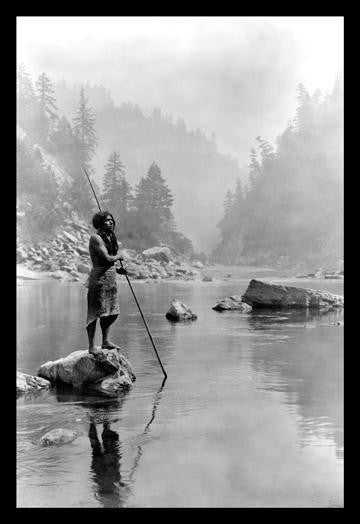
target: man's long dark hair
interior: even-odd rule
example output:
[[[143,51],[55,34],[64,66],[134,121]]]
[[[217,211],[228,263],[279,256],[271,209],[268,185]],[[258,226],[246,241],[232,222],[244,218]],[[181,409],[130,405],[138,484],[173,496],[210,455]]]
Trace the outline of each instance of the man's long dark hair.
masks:
[[[116,236],[114,231],[110,231],[106,232],[103,229],[104,223],[107,217],[110,216],[114,223],[114,229],[115,227],[115,220],[113,216],[110,212],[106,211],[101,211],[103,212],[98,212],[93,216],[92,223],[97,232],[104,242],[108,251],[109,255],[116,255],[118,250],[118,244]]]

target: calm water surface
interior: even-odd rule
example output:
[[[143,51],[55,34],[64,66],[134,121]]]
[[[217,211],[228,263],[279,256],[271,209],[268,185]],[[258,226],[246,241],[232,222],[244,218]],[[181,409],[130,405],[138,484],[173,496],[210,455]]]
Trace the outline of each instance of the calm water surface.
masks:
[[[233,274],[234,279],[209,282],[186,282],[132,283],[168,375],[165,384],[157,359],[126,281],[119,281],[121,314],[112,330],[112,338],[122,346],[124,355],[130,359],[137,379],[133,388],[124,398],[112,400],[81,396],[66,391],[52,390],[36,397],[17,399],[17,507],[343,507],[343,326],[335,323],[343,320],[343,312],[322,315],[303,312],[277,312],[265,310],[248,314],[232,311],[220,313],[212,310],[217,300],[233,294],[242,294],[253,276],[271,281],[343,294],[343,282],[324,280],[304,281],[280,277],[275,272],[226,267],[225,272]],[[18,327],[17,369],[35,375],[41,364],[88,347],[84,324],[86,316],[86,289],[82,284],[19,280],[17,305]],[[58,427],[79,430],[82,435],[71,443],[58,447],[43,448],[36,443],[45,432]],[[164,316],[173,297],[183,301],[199,316],[191,323],[170,323]],[[216,276],[222,273],[216,268],[208,269]]]

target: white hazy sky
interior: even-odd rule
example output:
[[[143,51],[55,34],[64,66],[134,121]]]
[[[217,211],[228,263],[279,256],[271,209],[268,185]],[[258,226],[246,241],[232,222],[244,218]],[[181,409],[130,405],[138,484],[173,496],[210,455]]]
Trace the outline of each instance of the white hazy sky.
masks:
[[[343,70],[343,17],[190,17],[17,17],[17,63],[23,62],[34,78],[45,71],[53,82],[63,79],[70,85],[87,82],[101,85],[110,90],[116,105],[129,101],[140,106],[145,114],[150,114],[154,107],[160,107],[164,113],[171,113],[175,120],[180,117],[184,119],[188,129],[201,128],[208,136],[214,132],[220,151],[238,158],[241,164],[246,163],[257,134],[272,142],[294,115],[296,104],[296,87],[301,81],[311,93],[319,87],[324,93],[331,91],[336,73]]]

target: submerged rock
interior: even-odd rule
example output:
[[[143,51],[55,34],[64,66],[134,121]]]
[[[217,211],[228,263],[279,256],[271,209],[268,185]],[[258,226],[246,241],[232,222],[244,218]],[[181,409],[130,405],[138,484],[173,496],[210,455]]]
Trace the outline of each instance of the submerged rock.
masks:
[[[92,355],[86,350],[75,351],[63,358],[43,364],[38,371],[38,376],[49,380],[52,384],[61,383],[69,384],[75,388],[88,389],[95,390],[107,396],[117,396],[120,392],[128,390],[136,378],[129,362],[116,348],[111,350],[103,350],[96,356]]]
[[[244,295],[242,295],[242,301],[250,305],[254,308],[305,308],[328,309],[336,308],[344,306],[344,299],[342,296],[329,293],[325,291],[279,285],[276,285],[252,279]]]
[[[219,311],[228,310],[237,310],[245,312],[248,312],[252,310],[252,307],[246,303],[242,301],[242,300],[241,296],[237,295],[233,295],[231,296],[223,299],[215,305],[212,309],[215,310]]]
[[[51,430],[45,434],[40,438],[39,443],[42,446],[48,446],[61,445],[72,442],[81,435],[81,432],[74,431],[69,429],[61,428],[56,428]]]
[[[197,319],[197,315],[192,312],[186,305],[175,299],[171,303],[169,310],[166,314],[166,319],[174,321],[189,320],[193,320]]]
[[[49,380],[36,376],[34,376],[20,372],[17,372],[16,381],[16,393],[18,397],[23,394],[37,392],[42,390],[46,390],[51,388],[51,384]]]

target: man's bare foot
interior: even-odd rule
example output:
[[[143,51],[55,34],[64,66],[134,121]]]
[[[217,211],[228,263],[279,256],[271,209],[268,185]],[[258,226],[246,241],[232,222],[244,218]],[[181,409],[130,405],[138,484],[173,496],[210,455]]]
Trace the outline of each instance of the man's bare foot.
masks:
[[[121,349],[120,346],[119,346],[115,344],[110,341],[105,341],[104,343],[103,341],[101,348],[104,349]]]
[[[89,348],[89,352],[90,354],[97,355],[102,353],[102,348],[97,346],[94,346]]]

